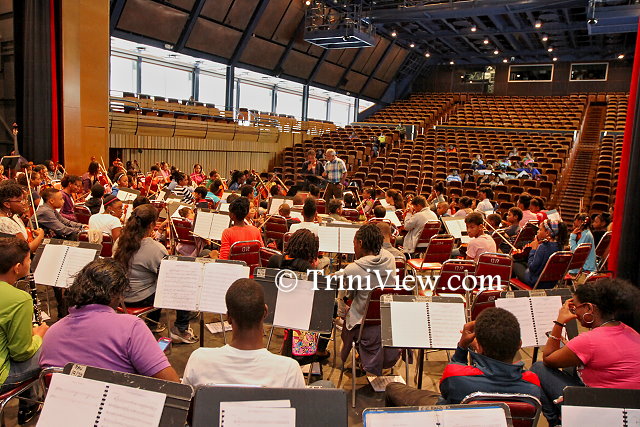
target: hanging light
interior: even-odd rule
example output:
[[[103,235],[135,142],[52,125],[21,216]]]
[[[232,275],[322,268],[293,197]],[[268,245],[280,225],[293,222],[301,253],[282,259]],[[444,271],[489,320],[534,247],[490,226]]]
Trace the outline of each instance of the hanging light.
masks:
[[[553,47],[550,47],[546,50],[549,52],[553,52]]]
[[[554,57],[551,59],[555,62],[558,61],[558,57]]]
[[[542,39],[543,42],[547,42],[548,40],[548,36],[545,34],[543,34]]]
[[[412,42],[410,45],[410,48],[414,48],[415,46],[414,42],[413,44]]]
[[[507,63],[508,61],[507,57],[506,59],[505,57],[502,61],[503,63]]]
[[[425,55],[425,57],[429,58],[431,56],[429,52],[426,52]]]
[[[497,50],[494,50],[493,54],[494,52],[494,55],[498,55],[499,54],[499,50],[495,49]]]
[[[455,64],[454,60],[451,60],[449,63],[449,65],[454,65]]]
[[[487,38],[486,37],[483,41],[483,42],[485,45],[489,44],[489,39]]]

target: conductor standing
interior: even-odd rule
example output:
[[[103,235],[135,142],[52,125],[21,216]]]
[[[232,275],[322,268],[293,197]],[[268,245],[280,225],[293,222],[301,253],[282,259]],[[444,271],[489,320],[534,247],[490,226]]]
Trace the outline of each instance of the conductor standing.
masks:
[[[312,149],[307,151],[307,161],[304,162],[301,168],[300,173],[304,179],[303,190],[305,191],[309,191],[309,185],[312,184],[319,185],[322,179],[322,175],[324,171],[324,168],[321,161],[318,161],[315,150]]]
[[[337,157],[334,149],[328,149],[325,154],[327,161],[324,167],[326,171],[321,175],[327,179],[327,186],[325,192],[324,200],[329,200],[334,197],[337,198],[342,198],[342,183],[347,171],[346,166],[343,160]]]

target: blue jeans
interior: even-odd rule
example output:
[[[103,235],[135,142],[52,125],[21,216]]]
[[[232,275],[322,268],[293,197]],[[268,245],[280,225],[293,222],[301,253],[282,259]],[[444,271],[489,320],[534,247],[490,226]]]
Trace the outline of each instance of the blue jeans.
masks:
[[[548,367],[542,362],[537,362],[532,365],[530,371],[535,373],[539,378],[542,390],[542,411],[550,426],[560,425],[560,419],[561,409],[559,404],[552,402],[562,396],[564,388],[568,386],[585,386],[576,373],[571,374],[562,370]]]
[[[20,383],[29,379],[37,376],[41,368],[40,368],[39,363],[40,349],[28,360],[22,362],[18,362],[10,360],[10,368],[8,376],[4,383],[0,385],[0,394],[8,391],[16,387]]]

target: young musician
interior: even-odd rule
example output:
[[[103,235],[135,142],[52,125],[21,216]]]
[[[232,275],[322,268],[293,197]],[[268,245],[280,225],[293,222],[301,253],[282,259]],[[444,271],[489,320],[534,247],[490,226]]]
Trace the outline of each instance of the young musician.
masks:
[[[382,234],[384,238],[382,248],[386,250],[392,254],[396,258],[405,258],[405,255],[399,250],[391,244],[391,240],[392,232],[391,226],[388,222],[380,221],[375,223],[378,228]]]
[[[42,193],[43,204],[37,209],[36,214],[39,225],[46,231],[52,232],[56,237],[69,240],[77,240],[78,233],[87,227],[80,223],[69,220],[61,216],[57,209],[63,208],[64,200],[61,191],[53,188],[46,188]]]
[[[229,191],[238,191],[243,184],[245,183],[246,177],[243,172],[239,171],[234,171],[231,177],[231,182],[228,187]]]
[[[513,243],[521,229],[519,224],[522,219],[523,214],[521,208],[513,207],[508,210],[506,217],[507,227],[504,232],[511,243]],[[508,254],[512,248],[506,242],[502,242],[500,246],[501,251]]]
[[[596,248],[602,238],[607,231],[607,228],[611,222],[611,215],[608,213],[601,213],[593,216],[592,227],[592,232],[594,239],[594,243]]]
[[[90,211],[92,215],[99,213],[102,209],[102,202],[105,192],[105,188],[100,184],[95,184],[91,189],[91,198],[87,199],[84,204],[86,208]]]
[[[585,213],[579,213],[574,216],[573,230],[570,235],[569,244],[571,251],[575,251],[578,246],[583,243],[587,243],[592,245],[591,249],[583,267],[583,271],[592,272],[597,270],[596,262],[595,241],[589,227],[591,218]],[[577,274],[580,270],[575,269],[568,272],[572,274]]]
[[[145,204],[135,208],[124,227],[115,247],[113,258],[117,261],[127,270],[130,286],[124,293],[124,300],[128,306],[141,307],[152,306],[154,302],[159,269],[162,259],[169,254],[163,245],[152,238],[158,215],[158,211],[153,205]],[[197,342],[197,338],[189,325],[190,312],[177,310],[174,326],[170,330],[170,336],[174,342],[191,344]],[[167,327],[160,323],[161,310],[157,310],[146,315],[156,326],[151,330],[155,332],[162,332]]]
[[[444,183],[440,181],[434,185],[433,189],[427,200],[430,205],[430,209],[435,210],[438,204],[442,202],[446,202],[446,187]]]
[[[543,269],[551,255],[556,252],[562,250],[567,243],[568,237],[567,227],[564,223],[550,220],[545,220],[539,227],[536,239],[528,245],[531,249],[526,263],[514,262],[513,267],[513,275],[526,284],[530,286],[534,286]],[[543,289],[555,286],[555,283],[541,282],[538,287]]]
[[[44,337],[48,329],[46,323],[33,327],[32,322],[34,311],[34,302],[30,295],[14,286],[18,279],[30,273],[30,250],[25,240],[13,238],[0,238],[0,288],[0,357],[0,395],[14,388],[20,383],[30,378],[34,378],[40,369],[38,363],[39,351]],[[20,401],[18,420],[20,424],[26,423],[35,414],[38,405],[33,406]]]
[[[425,225],[429,221],[437,221],[438,219],[435,213],[431,211],[427,204],[426,199],[422,196],[416,196],[411,201],[410,206],[406,213],[404,223],[404,228],[407,232],[402,241],[403,251],[408,254],[414,253],[419,240]]]
[[[460,198],[458,202],[459,210],[457,210],[453,216],[456,217],[461,217],[463,218],[473,212],[473,199],[472,199],[468,197],[464,196]]]
[[[284,203],[279,206],[278,212],[278,216],[279,215],[286,219],[288,227],[291,227],[292,224],[296,224],[302,222],[297,218],[291,217],[291,210],[290,206],[286,203]]]
[[[14,236],[19,239],[28,243],[31,252],[35,252],[44,239],[44,231],[39,227],[35,232],[35,237],[31,239],[21,217],[27,213],[29,208],[22,187],[12,180],[8,180],[0,185],[0,233]]]
[[[546,213],[544,211],[544,204],[542,200],[538,198],[532,198],[531,202],[530,203],[530,208],[531,212],[535,214],[539,222],[541,222],[548,218]]]
[[[530,205],[532,198],[529,194],[523,194],[518,198],[517,207],[523,212],[523,216],[519,224],[522,229],[529,221],[538,221],[538,216],[530,210]]]
[[[405,205],[404,204],[404,200],[401,193],[397,190],[393,189],[389,189],[385,195],[385,200],[389,206],[386,210],[390,210],[394,211],[404,209]]]
[[[129,314],[118,314],[115,310],[120,304],[129,283],[124,267],[112,258],[96,259],[88,264],[79,272],[65,296],[69,306],[69,315],[52,326],[43,341],[39,362],[42,367],[54,366],[63,367],[70,362],[94,366],[99,368],[142,375],[170,381],[179,382],[179,377],[158,345],[155,338],[142,319]]]
[[[293,359],[271,353],[264,347],[263,340],[264,327],[263,323],[269,309],[265,304],[263,287],[252,279],[238,279],[228,289],[225,298],[227,309],[227,318],[232,327],[232,337],[230,343],[220,348],[199,348],[190,355],[184,372],[183,383],[194,386],[213,384],[242,384],[266,387],[305,388],[304,378],[298,363]]]
[[[115,175],[114,183],[112,187],[112,195],[116,196],[119,190],[119,188],[128,188],[129,186],[129,178],[127,174],[123,172],[120,172]]]
[[[98,163],[92,160],[89,165],[86,173],[82,175],[83,191],[88,192],[94,184],[99,183],[104,184],[99,181],[100,167]]]
[[[346,218],[342,216],[342,200],[338,199],[330,199],[327,205],[327,209],[329,217],[330,217],[336,221],[341,222],[351,222]]]
[[[193,172],[190,176],[191,180],[195,186],[198,186],[202,184],[206,178],[206,176],[202,171],[202,166],[199,164],[195,164],[193,168]]]
[[[49,181],[60,180],[61,180],[64,175],[64,173],[60,170],[60,166],[58,166],[51,160],[46,160],[45,159],[44,164],[46,168],[46,173],[49,180]]]
[[[491,231],[500,228],[502,224],[502,219],[499,214],[491,214],[487,215],[486,220],[492,228],[486,231]]]
[[[194,197],[191,190],[188,186],[188,179],[186,175],[182,172],[175,172],[174,175],[174,180],[177,184],[172,190],[177,196],[181,197],[181,202],[190,203],[194,203]]]
[[[303,216],[303,222],[296,224],[292,224],[289,231],[292,233],[300,229],[308,229],[316,235],[318,235],[318,230],[319,224],[315,221],[317,221],[317,205],[315,199],[308,197],[304,202],[302,210]]]
[[[362,205],[361,209],[364,216],[368,215],[372,212],[375,200],[374,195],[375,194],[372,188],[366,186],[363,190],[362,201]]]
[[[123,202],[113,195],[108,195],[103,199],[104,213],[99,213],[91,216],[89,220],[89,229],[97,230],[111,235],[113,242],[117,241],[121,234],[122,228],[121,218],[123,214]]]
[[[482,213],[478,212],[473,212],[465,217],[465,221],[467,233],[470,238],[467,249],[466,258],[477,261],[481,254],[488,252],[496,253],[496,244],[492,237],[484,233],[484,217]]]
[[[321,175],[327,179],[327,185],[324,198],[328,200],[334,197],[337,198],[342,198],[342,183],[347,173],[347,169],[344,161],[337,157],[335,150],[330,148],[331,149],[326,150],[325,155],[327,161],[324,166],[324,171]]]
[[[77,221],[74,211],[74,195],[82,193],[82,180],[79,176],[73,175],[67,175],[61,180],[62,194],[64,201],[63,207],[60,210],[60,215],[71,221]]]
[[[207,194],[206,198],[213,201],[214,203],[218,203],[224,192],[224,186],[222,180],[216,178],[208,188],[210,190]]]
[[[217,258],[225,260],[229,258],[230,248],[233,243],[241,241],[246,241],[257,240],[264,246],[260,230],[256,227],[245,222],[245,219],[249,213],[250,207],[250,201],[245,197],[240,197],[232,202],[229,207],[229,216],[233,224],[232,226],[224,230],[222,235],[220,251],[213,250],[210,255],[211,258]]]
[[[523,361],[514,362],[521,346],[521,331],[517,318],[510,312],[501,308],[489,308],[482,311],[476,320],[464,325],[460,340],[450,363],[446,366],[440,381],[440,395],[433,391],[413,389],[407,385],[395,382],[387,385],[386,392],[387,406],[428,406],[436,404],[459,404],[463,398],[474,392],[528,394],[537,398],[541,397],[540,381],[534,373],[525,370]]]
[[[494,213],[495,208],[491,200],[493,197],[493,190],[489,187],[485,187],[478,190],[478,198],[480,201],[477,206],[476,211],[483,213],[484,215],[488,215]]]

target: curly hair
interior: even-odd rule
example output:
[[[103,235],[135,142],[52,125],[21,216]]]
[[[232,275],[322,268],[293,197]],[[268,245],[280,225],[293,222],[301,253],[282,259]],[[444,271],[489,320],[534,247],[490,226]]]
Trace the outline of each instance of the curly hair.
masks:
[[[250,209],[250,203],[247,197],[239,197],[231,202],[229,207],[229,211],[234,217],[236,221],[240,222],[244,220],[248,214]]]
[[[75,277],[72,285],[70,286],[65,294],[65,298],[69,306],[74,306],[77,308],[91,304],[110,305],[114,298],[120,297],[129,288],[129,282],[124,267],[114,259],[106,258],[94,260],[85,266]]]
[[[627,320],[626,317],[638,312],[638,307],[640,300],[640,290],[627,281],[619,279],[610,279],[606,278],[593,282],[588,282],[576,288],[574,295],[582,303],[590,303],[598,307],[601,314],[605,317],[612,317],[618,320]],[[621,316],[625,317],[625,319],[617,318]]]
[[[512,363],[513,359],[520,348],[521,333],[519,323],[516,317],[508,311],[501,308],[488,308],[479,315],[476,321],[475,328],[476,338],[478,342],[482,347],[485,356],[507,363]]]
[[[383,244],[384,238],[379,228],[373,223],[369,223],[361,226],[358,230],[355,235],[355,239],[360,241],[363,249],[368,252],[375,255],[379,254]]]
[[[158,217],[158,211],[152,204],[145,204],[137,207],[133,210],[131,215],[125,225],[120,236],[113,258],[120,263],[123,267],[128,269],[134,254],[140,249],[142,239],[146,236],[151,225],[155,224]]]
[[[10,200],[16,198],[22,198],[24,194],[23,189],[19,184],[14,181],[7,180],[5,184],[0,187],[0,207],[4,209],[4,204]]]
[[[298,229],[291,237],[287,245],[287,248],[285,254],[293,258],[300,259],[311,262],[318,258],[319,238],[314,233],[307,229]]]

